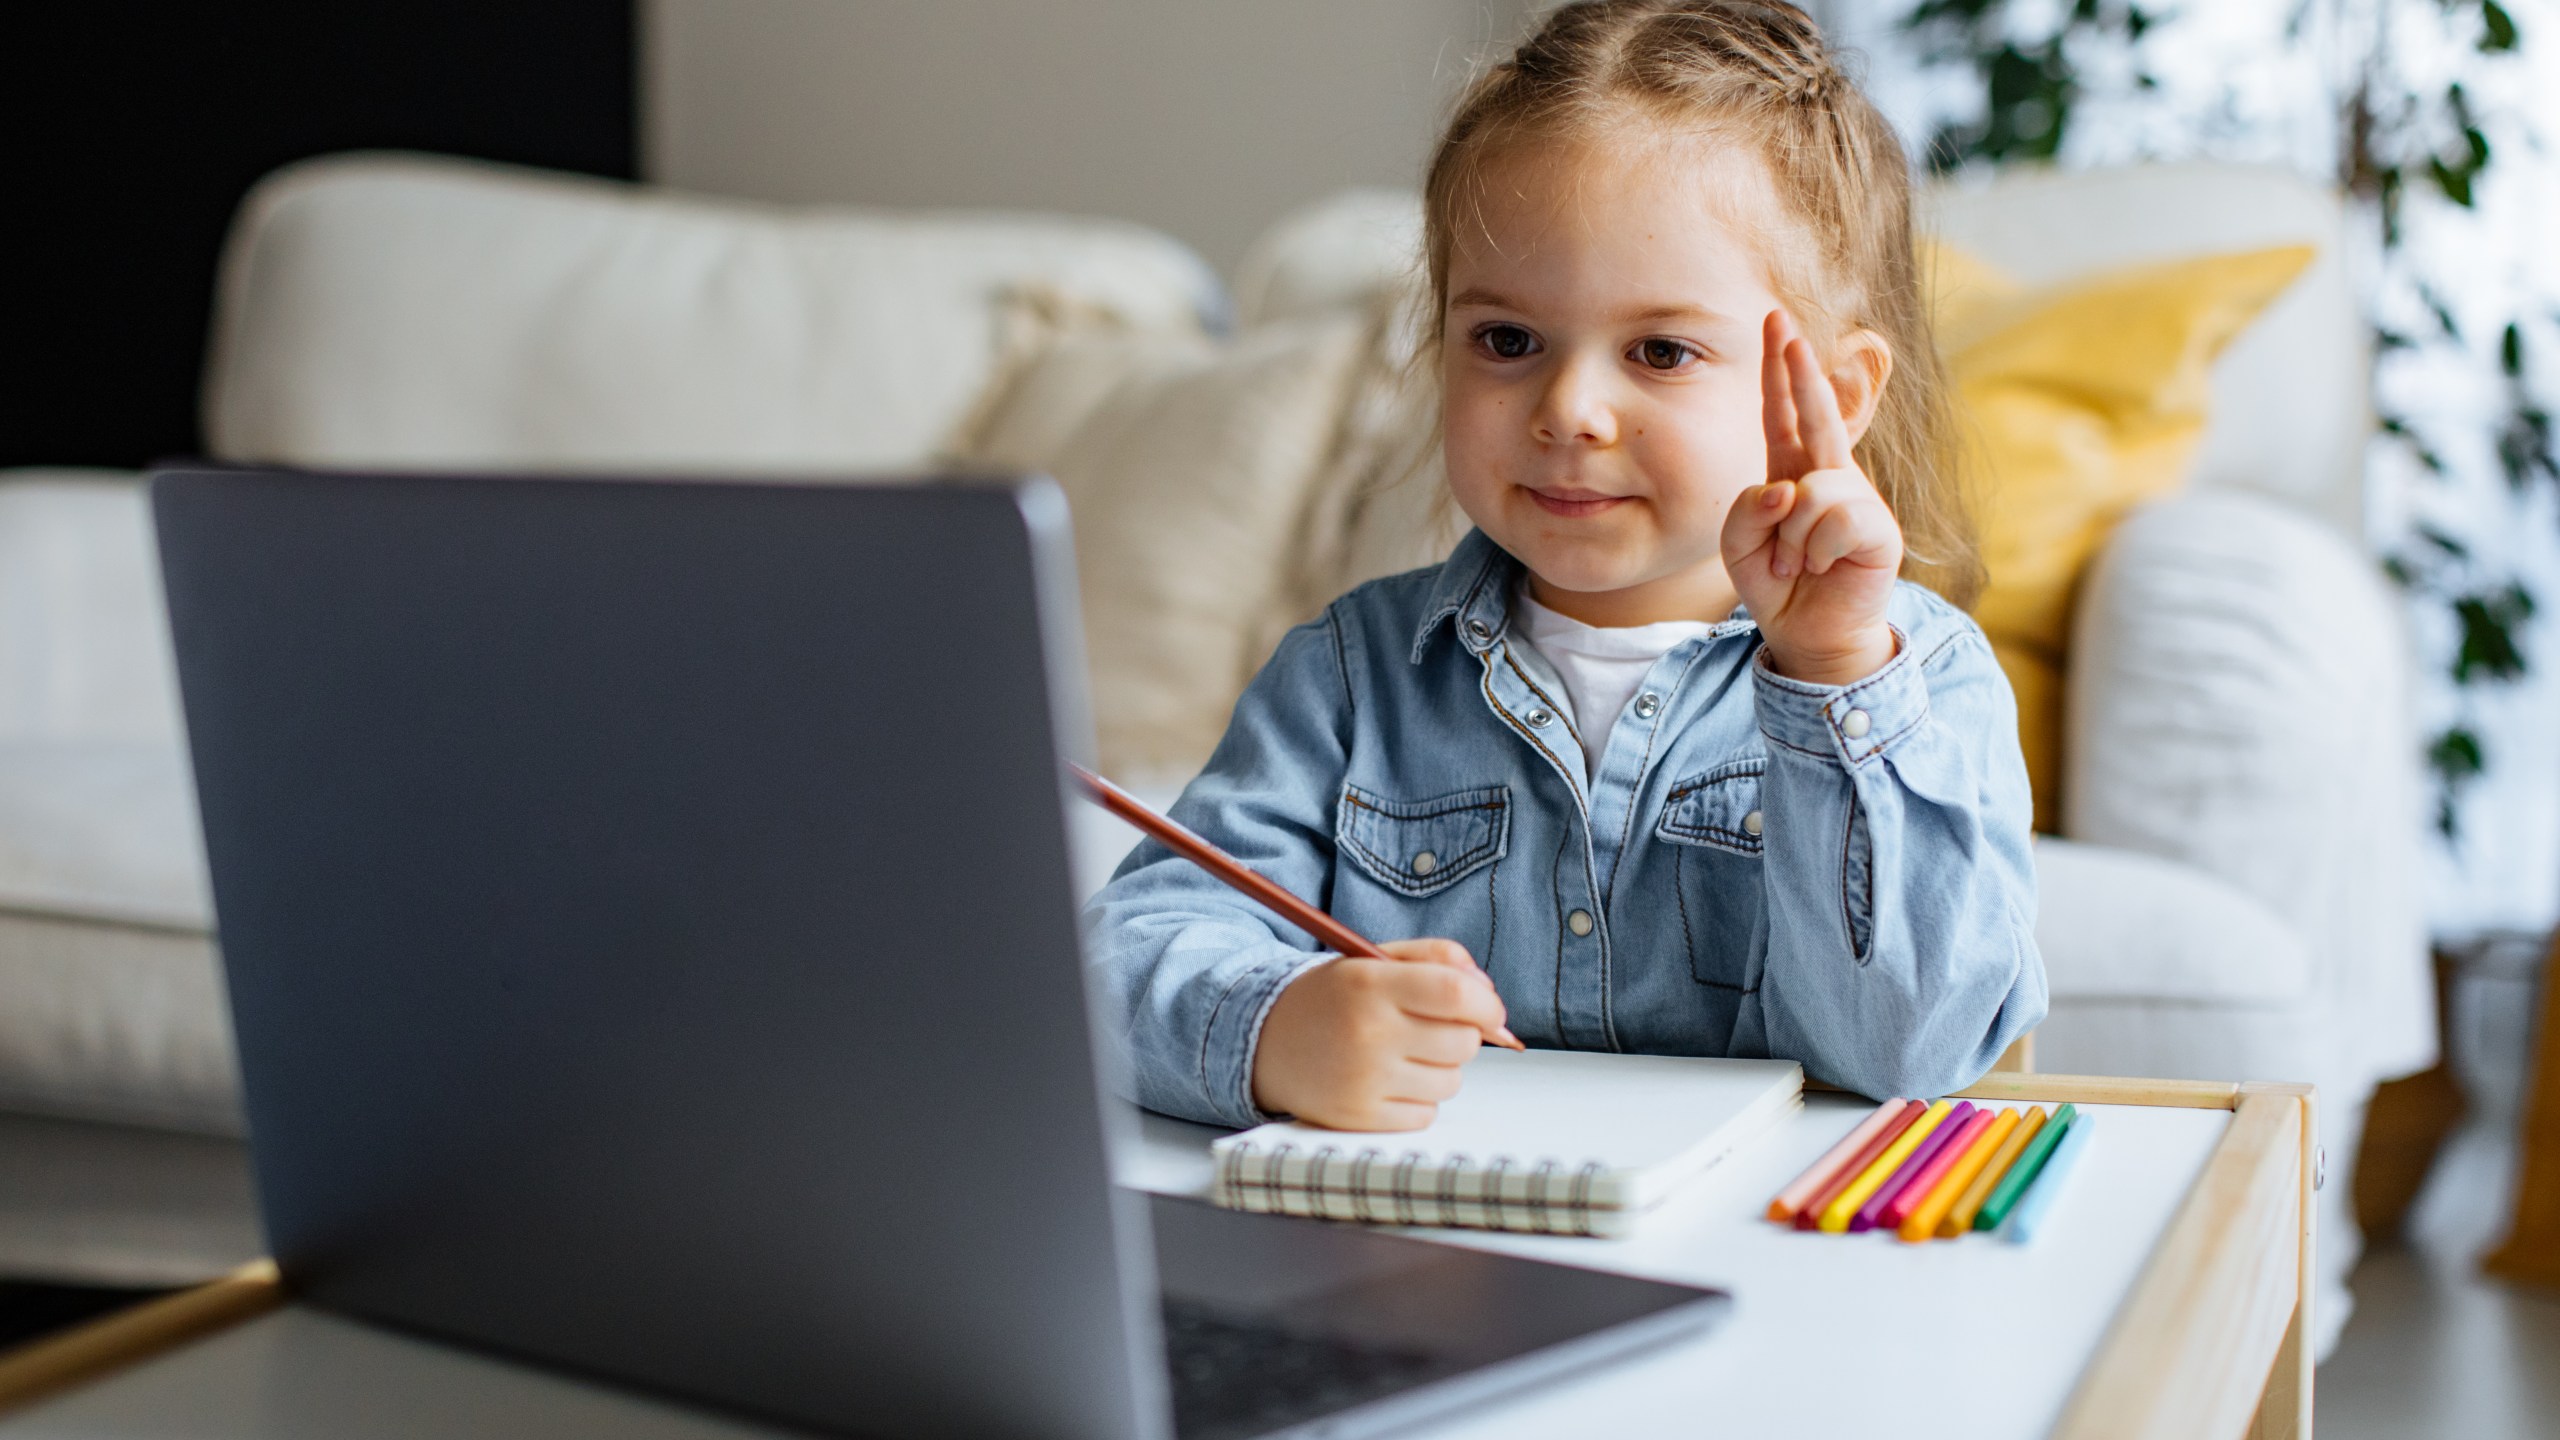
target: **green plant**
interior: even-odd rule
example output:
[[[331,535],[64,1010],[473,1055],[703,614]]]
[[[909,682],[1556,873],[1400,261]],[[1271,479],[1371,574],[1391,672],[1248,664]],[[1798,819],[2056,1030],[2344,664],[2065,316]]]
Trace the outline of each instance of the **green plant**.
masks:
[[[2508,63],[2524,41],[2515,15],[2497,0],[2296,0],[2287,29],[2297,41],[2313,21],[2327,21],[2329,33],[2364,37],[2337,99],[2340,140],[2335,180],[2370,219],[2383,272],[2372,312],[2379,374],[2392,359],[2442,347],[2467,351],[2474,343],[2426,267],[2404,244],[2412,204],[2476,209],[2481,182],[2500,153],[2466,76],[2416,79],[2395,47],[2395,26],[2425,21],[2463,29],[2474,66]],[[2121,46],[2135,61],[2128,84],[2149,90],[2159,83],[2143,59],[2143,41],[2175,14],[2117,0],[2072,0],[2038,33],[2023,35],[2009,0],[1919,0],[1901,21],[1926,63],[1969,66],[1984,91],[1983,113],[1943,125],[1931,136],[1927,159],[1934,170],[2055,160],[2060,155],[2076,110],[2088,95],[2078,58],[2095,46]],[[2511,682],[2527,672],[2522,633],[2535,614],[2535,597],[2519,578],[2489,571],[2466,542],[2436,525],[2419,523],[2383,556],[2383,568],[2401,587],[2444,607],[2453,633],[2445,673],[2459,695],[2480,684]],[[2560,317],[2519,311],[2504,318],[2496,351],[2504,398],[2488,446],[2512,491],[2560,481],[2553,417],[2536,396],[2529,337]],[[2449,840],[2458,837],[2461,797],[2491,758],[2473,723],[2459,718],[2428,740],[2425,756],[2438,781],[2437,827]],[[2448,475],[2446,422],[2396,405],[2387,386],[2377,386],[2378,430],[2432,477]],[[2415,330],[2385,318],[2401,310],[2426,317]]]

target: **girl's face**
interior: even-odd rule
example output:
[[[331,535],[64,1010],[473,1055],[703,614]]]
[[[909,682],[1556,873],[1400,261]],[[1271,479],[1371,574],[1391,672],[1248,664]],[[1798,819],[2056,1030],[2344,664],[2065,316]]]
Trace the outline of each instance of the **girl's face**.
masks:
[[[1589,624],[1632,625],[1667,619],[1722,620],[1736,602],[1720,558],[1720,527],[1736,494],[1767,478],[1761,386],[1763,320],[1781,306],[1757,243],[1725,217],[1736,205],[1775,205],[1764,171],[1727,158],[1697,164],[1697,150],[1544,145],[1496,161],[1484,178],[1481,212],[1463,216],[1448,263],[1448,302],[1441,336],[1447,472],[1455,500],[1476,526],[1527,566],[1537,600]],[[1854,434],[1866,417],[1844,390]]]

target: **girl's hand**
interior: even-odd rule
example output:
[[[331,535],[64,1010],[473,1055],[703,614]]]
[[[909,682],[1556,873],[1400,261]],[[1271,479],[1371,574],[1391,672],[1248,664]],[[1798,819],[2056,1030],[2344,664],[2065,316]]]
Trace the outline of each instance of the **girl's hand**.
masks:
[[[1769,479],[1738,494],[1725,520],[1720,544],[1727,574],[1762,632],[1775,670],[1789,678],[1824,685],[1848,684],[1871,674],[1892,658],[1895,646],[1885,613],[1903,555],[1902,536],[1892,513],[1853,459],[1851,441],[1832,387],[1784,311],[1772,311],[1764,323],[1762,379]]]
[[[1492,984],[1460,944],[1439,938],[1381,943],[1390,960],[1340,957],[1308,969],[1285,987],[1264,1019],[1253,1066],[1252,1091],[1255,1105],[1309,1123],[1347,1130],[1388,1131],[1420,1129],[1431,1122],[1438,1104],[1458,1092],[1462,1067],[1507,1017]]]

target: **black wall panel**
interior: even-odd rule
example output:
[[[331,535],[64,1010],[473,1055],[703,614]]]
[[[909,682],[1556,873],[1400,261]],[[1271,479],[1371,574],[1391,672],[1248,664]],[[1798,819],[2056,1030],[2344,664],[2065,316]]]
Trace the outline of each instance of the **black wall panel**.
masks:
[[[248,0],[232,5],[142,0],[85,0],[0,6],[0,360],[0,464],[132,465],[200,449],[195,407],[218,248],[234,205],[257,177],[294,158],[356,147],[418,148],[628,178],[635,173],[634,31],[631,0]]]

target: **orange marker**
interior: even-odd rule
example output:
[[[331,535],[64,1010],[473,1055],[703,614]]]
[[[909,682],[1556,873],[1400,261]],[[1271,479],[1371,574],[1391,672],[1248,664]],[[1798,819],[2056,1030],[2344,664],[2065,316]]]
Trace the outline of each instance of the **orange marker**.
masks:
[[[1937,1238],[1954,1238],[1970,1228],[1975,1217],[1995,1186],[2047,1120],[2046,1112],[2038,1106],[2029,1108],[1936,1227]]]
[[[1766,1214],[1771,1221],[1790,1223],[1844,1166],[1906,1108],[1917,1102],[1895,1099],[1886,1101],[1773,1199]]]
[[[1898,1228],[1898,1234],[1903,1241],[1918,1242],[1929,1237],[2019,1122],[2019,1112],[2004,1108],[1988,1116],[1989,1123]]]

